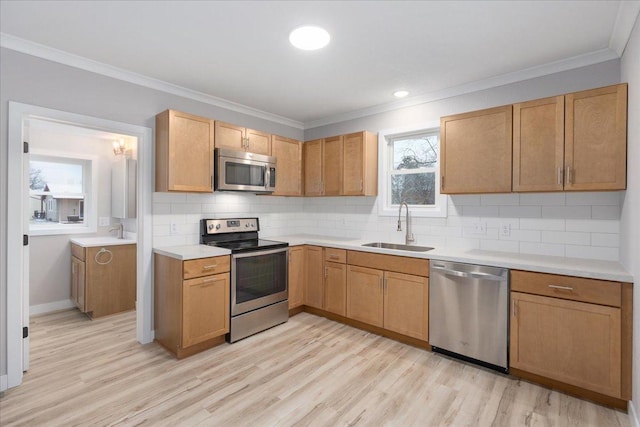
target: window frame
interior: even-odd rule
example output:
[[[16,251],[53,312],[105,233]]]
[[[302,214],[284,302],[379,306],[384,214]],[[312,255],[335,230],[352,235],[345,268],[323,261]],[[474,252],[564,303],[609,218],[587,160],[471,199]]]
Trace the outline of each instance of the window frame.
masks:
[[[31,161],[47,161],[63,163],[67,160],[71,164],[82,164],[83,168],[84,223],[80,224],[42,223],[34,223],[29,220],[29,235],[33,236],[56,235],[89,234],[88,233],[97,233],[98,213],[98,208],[97,204],[98,198],[98,160],[97,156],[61,151],[57,151],[45,150],[33,148],[29,154],[29,167],[26,168],[28,173]],[[30,189],[27,188],[27,197],[30,197]],[[29,211],[24,214],[29,216]]]
[[[439,121],[407,127],[379,131],[378,138],[379,166],[378,183],[379,192],[378,197],[378,216],[398,216],[399,204],[391,204],[391,183],[393,155],[391,145],[394,139],[424,133],[432,133],[439,132],[440,125]],[[437,165],[433,168],[435,173],[435,202],[433,206],[413,205],[409,205],[412,217],[423,217],[446,218],[447,214],[448,196],[440,193],[440,157],[439,155]],[[439,152],[440,154],[440,138],[438,138]],[[424,169],[420,169],[425,172],[416,172],[419,173],[428,173]]]

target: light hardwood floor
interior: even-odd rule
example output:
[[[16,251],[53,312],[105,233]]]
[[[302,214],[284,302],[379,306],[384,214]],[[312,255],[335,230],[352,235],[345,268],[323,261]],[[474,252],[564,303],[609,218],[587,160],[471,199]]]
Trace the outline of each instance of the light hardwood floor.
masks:
[[[131,312],[91,321],[76,310],[35,317],[31,323],[31,369],[25,374],[23,385],[5,392],[0,398],[0,426],[146,425],[161,426],[286,426],[295,425],[334,426],[358,425],[375,426],[519,426],[547,425],[554,426],[629,426],[627,414],[409,346],[310,314],[300,313],[285,324],[231,345],[225,344],[180,361],[176,359],[155,343],[142,346],[135,341],[135,314]]]

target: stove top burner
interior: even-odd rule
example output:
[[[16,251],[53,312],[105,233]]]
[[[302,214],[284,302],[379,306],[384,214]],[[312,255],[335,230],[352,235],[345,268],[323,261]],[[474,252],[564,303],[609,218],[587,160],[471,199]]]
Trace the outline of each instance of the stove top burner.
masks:
[[[200,243],[208,245],[228,249],[233,253],[246,252],[288,247],[288,243],[262,239],[259,239],[258,235],[259,225],[258,218],[235,218],[231,219],[201,219],[201,236]]]
[[[259,239],[251,240],[217,242],[207,242],[205,244],[231,250],[234,253],[280,248],[288,246],[288,243],[276,241]]]

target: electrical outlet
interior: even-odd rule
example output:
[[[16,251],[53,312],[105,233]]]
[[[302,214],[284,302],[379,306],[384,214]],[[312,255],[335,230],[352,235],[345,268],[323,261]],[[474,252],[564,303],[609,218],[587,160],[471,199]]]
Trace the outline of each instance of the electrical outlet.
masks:
[[[110,225],[110,217],[99,217],[99,226],[104,227],[106,227]]]
[[[473,225],[473,233],[476,234],[486,234],[486,223],[482,222],[474,222]]]
[[[170,234],[173,235],[178,233],[178,227],[177,223],[171,223],[170,226]]]
[[[500,229],[500,237],[509,237],[510,235],[510,224],[508,223],[504,223],[506,224],[501,224]]]

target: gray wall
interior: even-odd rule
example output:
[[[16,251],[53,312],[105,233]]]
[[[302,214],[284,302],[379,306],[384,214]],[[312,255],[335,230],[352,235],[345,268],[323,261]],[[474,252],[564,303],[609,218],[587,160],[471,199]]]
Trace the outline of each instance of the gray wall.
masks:
[[[121,122],[155,128],[155,114],[170,108],[225,121],[296,139],[303,139],[302,130],[156,90],[150,89],[3,48],[0,48],[0,171],[0,199],[2,203],[0,212],[0,375],[6,374],[6,336],[6,293],[7,289],[6,266],[7,171],[8,101],[13,101]]]
[[[623,204],[621,220],[621,260],[626,269],[634,276],[634,281],[636,285],[640,284],[640,144],[640,18],[636,23],[632,35],[625,51],[621,62],[622,80],[629,83],[628,102],[628,113],[629,121],[628,128],[627,189]],[[636,288],[634,294],[633,333],[633,392],[632,407],[629,412],[636,415],[635,421],[638,426],[640,411],[640,291]]]

